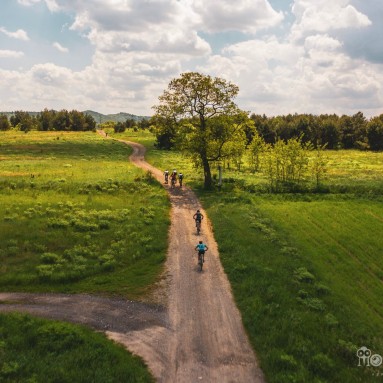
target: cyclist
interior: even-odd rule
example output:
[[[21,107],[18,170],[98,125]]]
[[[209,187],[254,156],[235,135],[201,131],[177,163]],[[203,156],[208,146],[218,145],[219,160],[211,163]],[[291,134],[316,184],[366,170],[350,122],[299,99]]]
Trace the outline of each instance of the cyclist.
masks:
[[[176,183],[177,179],[177,174],[176,170],[173,170],[173,171],[170,177],[171,179],[171,186],[174,187]]]
[[[201,214],[200,210],[197,210],[195,214],[194,213],[193,218],[196,222],[196,227],[198,223],[202,224],[201,223],[204,217],[202,213]]]
[[[169,171],[167,170],[165,170],[164,174],[165,180],[165,184],[168,184]]]
[[[208,249],[207,245],[202,242],[204,241],[200,240],[198,244],[196,245],[195,250],[198,251],[198,260],[202,255],[202,262],[204,262],[204,257],[205,251],[209,250]]]
[[[182,188],[183,176],[182,172],[181,174],[180,172],[178,178],[179,178],[179,182],[180,188]]]

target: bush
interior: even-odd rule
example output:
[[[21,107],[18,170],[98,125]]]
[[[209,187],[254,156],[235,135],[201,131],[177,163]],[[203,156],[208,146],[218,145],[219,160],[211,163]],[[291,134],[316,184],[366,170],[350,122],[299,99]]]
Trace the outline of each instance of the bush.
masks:
[[[62,257],[54,253],[52,253],[46,252],[48,253],[43,253],[40,258],[41,262],[44,264],[53,265],[62,262]]]
[[[294,273],[294,278],[299,282],[301,282],[312,283],[315,279],[314,275],[309,272],[305,267],[301,267],[297,269],[296,269]]]

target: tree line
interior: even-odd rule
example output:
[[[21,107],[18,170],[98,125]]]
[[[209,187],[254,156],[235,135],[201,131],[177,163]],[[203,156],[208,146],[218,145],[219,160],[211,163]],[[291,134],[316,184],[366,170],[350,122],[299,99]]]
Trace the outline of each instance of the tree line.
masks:
[[[113,121],[105,121],[97,126],[101,129],[113,129],[115,133],[121,133],[125,132],[126,129],[131,129],[135,131],[149,129],[150,125],[149,119],[144,118],[140,120],[138,120],[131,118],[127,118],[125,122],[117,121],[119,122]]]
[[[264,115],[251,114],[250,118],[254,123],[254,128],[257,133],[266,143],[274,144],[281,140],[285,141],[296,138],[301,138],[303,143],[312,143],[315,147],[324,146],[328,149],[348,149],[369,150],[378,151],[383,150],[383,114],[367,119],[361,111],[351,116],[345,115],[339,116],[335,114],[328,115],[328,114],[315,115],[309,114],[291,114],[282,116],[268,117]],[[156,146],[161,149],[170,149],[176,145],[178,135],[176,125],[173,121],[169,121],[158,124],[158,116],[153,122],[154,126],[162,125],[160,129],[155,129],[156,137]],[[247,140],[247,145],[251,144],[254,134],[254,130],[245,127],[245,132]]]
[[[92,116],[76,110],[69,111],[64,109],[59,111],[45,109],[35,115],[33,115],[25,111],[15,111],[8,120],[8,115],[2,114],[0,116],[0,130],[2,131],[9,130],[13,128],[26,132],[31,130],[48,131],[94,131],[96,128],[96,122]]]
[[[264,115],[251,114],[250,118],[254,121],[255,127],[259,134],[267,143],[274,144],[279,140],[287,140],[293,138],[302,137],[302,142],[310,142],[315,146],[321,146],[325,145],[329,149],[353,149],[378,151],[383,150],[383,114],[367,119],[361,111],[351,116],[331,114],[314,115],[310,114],[290,114],[285,116],[267,117]]]

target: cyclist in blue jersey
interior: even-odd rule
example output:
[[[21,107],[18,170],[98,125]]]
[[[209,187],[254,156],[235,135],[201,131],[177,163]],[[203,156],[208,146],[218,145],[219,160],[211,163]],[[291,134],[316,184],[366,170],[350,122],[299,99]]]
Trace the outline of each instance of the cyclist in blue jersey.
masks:
[[[205,251],[209,250],[208,249],[207,245],[202,242],[204,241],[200,240],[198,244],[196,245],[195,250],[198,251],[198,257],[199,259],[202,255],[202,260],[204,263],[204,257]]]

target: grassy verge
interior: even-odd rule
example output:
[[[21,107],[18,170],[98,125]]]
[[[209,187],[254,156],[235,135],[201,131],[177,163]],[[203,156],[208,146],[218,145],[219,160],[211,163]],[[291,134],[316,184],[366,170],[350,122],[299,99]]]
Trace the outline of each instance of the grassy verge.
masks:
[[[315,197],[313,201],[275,197],[254,197],[242,192],[235,195],[203,195],[202,200],[213,222],[222,262],[229,278],[247,330],[269,382],[375,382],[382,370],[376,367],[358,368],[357,350],[364,345],[378,354],[383,354],[383,330],[381,297],[383,293],[383,271],[380,242],[378,233],[383,231],[382,206],[377,202],[352,199],[345,201]]]
[[[161,272],[166,253],[169,203],[166,193],[151,177],[129,163],[127,158],[131,152],[128,146],[111,140],[105,140],[94,133],[18,132],[2,132],[0,138],[0,195],[2,203],[0,214],[0,289],[11,291],[46,291],[103,293],[116,294],[131,298],[141,298],[149,291]]]
[[[143,363],[140,359],[127,353],[123,348],[109,341],[102,335],[91,331],[83,327],[60,322],[43,320],[20,314],[0,315],[0,381],[5,383],[18,382],[59,382],[63,383],[88,382],[100,383],[111,382],[155,382]]]

